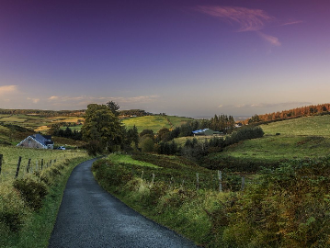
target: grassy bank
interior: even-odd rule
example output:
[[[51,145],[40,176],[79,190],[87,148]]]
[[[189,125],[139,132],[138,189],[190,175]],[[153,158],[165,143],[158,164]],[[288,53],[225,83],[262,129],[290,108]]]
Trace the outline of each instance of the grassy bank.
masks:
[[[127,155],[112,155],[93,164],[93,171],[96,178],[103,188],[109,191],[135,210],[163,225],[164,225],[190,239],[200,245],[215,245],[214,241],[213,226],[210,214],[216,211],[220,205],[219,202],[225,202],[229,199],[239,193],[228,190],[232,187],[235,188],[240,187],[240,182],[241,178],[231,174],[223,174],[223,188],[227,191],[219,193],[217,190],[219,186],[216,172],[205,169],[185,159],[173,156],[164,156],[148,154],[139,154],[131,157]],[[199,183],[196,182],[196,173],[198,173]],[[155,167],[149,166],[153,163]]]
[[[95,162],[92,168],[95,177],[102,186],[137,211],[191,239],[197,244],[207,247],[329,247],[330,241],[330,228],[328,224],[330,220],[330,202],[329,198],[330,182],[329,175],[330,161],[329,157],[316,160],[297,160],[279,165],[278,168],[261,171],[257,181],[251,181],[243,191],[234,192],[227,190],[223,194],[211,189],[201,187],[197,190],[194,184],[176,186],[163,179],[161,173],[167,169],[158,169],[156,179],[140,177],[132,169],[136,170],[133,162],[126,164],[113,162],[111,157]],[[177,164],[176,169],[182,171],[182,175],[188,173],[184,164],[180,166],[178,162],[181,158],[170,157]],[[162,159],[155,160],[151,154],[150,157],[144,156],[143,160],[158,161],[157,166],[161,167]]]
[[[80,163],[88,159],[88,157],[84,157],[69,159],[45,169],[28,175],[23,179],[19,179],[5,182],[0,184],[0,247],[47,247],[49,239],[55,223],[57,214],[62,198],[64,189],[67,181],[73,169]]]

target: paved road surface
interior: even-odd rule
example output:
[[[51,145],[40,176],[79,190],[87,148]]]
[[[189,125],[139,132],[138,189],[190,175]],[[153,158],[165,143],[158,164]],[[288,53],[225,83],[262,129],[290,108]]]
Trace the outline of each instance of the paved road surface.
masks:
[[[94,179],[90,169],[94,160],[90,160],[78,165],[73,171],[68,181],[52,235],[49,241],[49,248],[55,248],[68,247],[72,248],[79,247],[114,247],[123,248],[130,247],[134,248],[159,247],[197,247],[190,241],[183,238],[172,231],[153,222],[145,218],[112,196],[101,188]]]

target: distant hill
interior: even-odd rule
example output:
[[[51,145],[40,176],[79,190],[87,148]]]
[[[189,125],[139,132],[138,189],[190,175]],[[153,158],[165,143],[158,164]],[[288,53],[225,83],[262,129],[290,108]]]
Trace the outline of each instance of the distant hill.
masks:
[[[160,129],[165,127],[166,128],[170,129],[176,127],[181,126],[181,125],[193,120],[192,118],[184,117],[171,116],[161,115],[150,115],[152,116],[133,117],[122,120],[123,123],[128,129],[133,127],[135,125],[137,128],[139,133],[145,129],[150,129],[154,131],[155,133],[159,131]]]
[[[294,159],[308,159],[328,156],[330,144],[330,115],[325,115],[321,116],[312,116],[274,122],[260,125],[266,135],[262,138],[254,139],[242,141],[237,144],[227,147],[222,152],[210,153],[205,159],[203,164],[207,167],[219,165],[218,169],[229,168],[239,171],[249,171],[251,168],[275,166],[282,162]]]

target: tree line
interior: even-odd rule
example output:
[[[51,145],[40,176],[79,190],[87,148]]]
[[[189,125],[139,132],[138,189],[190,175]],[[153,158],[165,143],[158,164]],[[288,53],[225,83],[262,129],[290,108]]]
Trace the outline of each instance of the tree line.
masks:
[[[0,107],[0,114],[8,114],[12,115],[16,114],[29,115],[36,114],[34,115],[47,116],[82,116],[85,112],[85,110],[62,110],[58,111],[54,110],[47,110],[27,109],[1,109]]]
[[[262,123],[288,119],[297,118],[305,116],[319,115],[326,114],[330,114],[330,103],[325,104],[311,105],[292,109],[279,112],[275,112],[262,115],[255,115],[248,119],[243,122],[245,124]]]

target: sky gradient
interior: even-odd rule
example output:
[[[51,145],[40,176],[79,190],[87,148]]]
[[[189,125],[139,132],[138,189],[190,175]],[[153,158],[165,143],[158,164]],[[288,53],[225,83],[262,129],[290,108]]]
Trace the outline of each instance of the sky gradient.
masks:
[[[50,1],[0,0],[0,108],[25,108],[62,110],[85,109],[89,103],[105,103],[113,99],[123,109],[139,108],[154,113],[164,112],[170,115],[197,117],[208,117],[218,114],[245,116],[268,113],[307,105],[329,102],[330,80],[330,0],[280,0],[276,1],[256,0],[232,0],[228,1],[214,0],[110,0],[106,1],[62,0]]]

